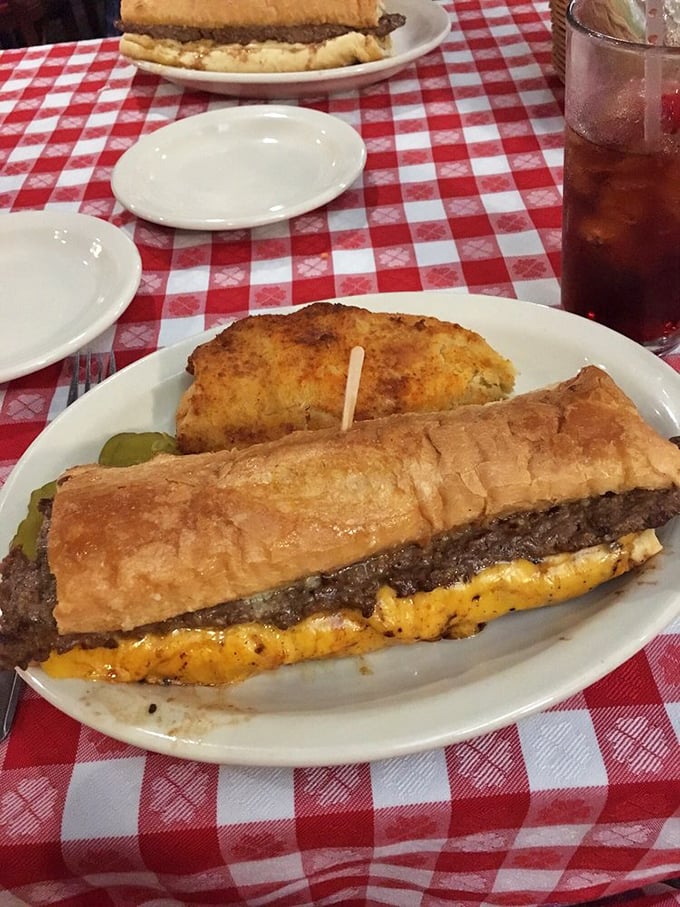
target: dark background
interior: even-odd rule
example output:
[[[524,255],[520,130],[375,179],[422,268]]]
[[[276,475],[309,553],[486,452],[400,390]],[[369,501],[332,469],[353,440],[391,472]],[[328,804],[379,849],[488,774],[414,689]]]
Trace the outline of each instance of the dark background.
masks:
[[[36,23],[36,29],[39,34],[39,43],[53,43],[94,38],[118,34],[114,24],[119,14],[119,0],[18,0],[29,5],[36,5],[41,1],[45,8],[45,17]],[[12,30],[4,25],[0,13],[0,47],[5,48],[24,46],[28,43],[19,31]],[[4,4],[0,1],[0,11]]]

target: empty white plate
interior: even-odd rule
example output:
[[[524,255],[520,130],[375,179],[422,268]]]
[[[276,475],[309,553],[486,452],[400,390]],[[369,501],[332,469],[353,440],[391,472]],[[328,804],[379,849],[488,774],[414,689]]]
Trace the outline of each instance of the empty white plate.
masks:
[[[221,109],[179,120],[141,139],[122,156],[114,168],[111,185],[115,196],[123,206],[139,217],[163,225],[188,229],[217,230],[244,228],[285,220],[318,207],[337,197],[358,177],[366,162],[366,148],[359,134],[342,120],[315,110],[290,106],[257,105]]]
[[[71,212],[45,210],[0,214],[0,383],[40,369],[74,352],[100,334],[116,320],[134,297],[141,278],[141,260],[136,246],[121,230],[98,218]]]

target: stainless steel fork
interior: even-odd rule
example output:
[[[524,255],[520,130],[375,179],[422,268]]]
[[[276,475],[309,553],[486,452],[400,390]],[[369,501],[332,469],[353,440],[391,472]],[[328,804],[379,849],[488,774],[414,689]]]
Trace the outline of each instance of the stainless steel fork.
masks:
[[[116,372],[116,365],[113,350],[109,353],[94,353],[87,351],[83,353],[75,354],[72,359],[72,375],[67,398],[67,406],[74,402],[80,396],[85,393],[93,386]]]
[[[71,361],[71,379],[67,399],[67,407],[94,386],[116,372],[116,365],[113,350],[109,353],[94,353],[88,351],[74,354]],[[2,670],[0,674],[0,743],[6,738],[10,731],[16,709],[23,687],[22,678],[13,670]]]

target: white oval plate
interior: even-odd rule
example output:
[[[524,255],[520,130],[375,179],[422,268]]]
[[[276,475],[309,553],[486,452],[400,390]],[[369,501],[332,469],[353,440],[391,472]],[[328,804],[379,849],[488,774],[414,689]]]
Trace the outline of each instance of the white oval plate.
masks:
[[[0,214],[0,275],[0,383],[38,370],[69,355],[100,334],[120,316],[135,295],[141,279],[141,260],[136,246],[121,230],[98,218],[76,213],[45,210]]]
[[[285,766],[324,765],[377,759],[438,747],[496,729],[565,699],[615,669],[665,627],[680,610],[680,518],[659,533],[666,549],[642,572],[623,577],[578,600],[531,612],[515,613],[494,621],[473,639],[403,646],[360,658],[346,658],[295,665],[227,688],[175,688],[52,680],[38,668],[23,673],[30,685],[63,712],[110,736],[150,750],[208,762]],[[667,436],[680,434],[680,375],[641,347],[615,333],[579,317],[531,303],[445,292],[374,295],[343,300],[375,310],[433,315],[479,331],[499,351],[513,360],[518,369],[517,393],[569,377],[588,363],[602,366],[637,403],[646,419]],[[116,431],[173,430],[176,404],[190,381],[185,369],[188,354],[209,335],[201,335],[149,356],[96,387],[57,417],[28,450],[0,492],[0,553],[7,550],[16,525],[23,518],[30,492],[74,463],[93,461],[106,439]]]
[[[405,14],[406,24],[394,32],[392,38],[393,49],[390,57],[376,62],[325,70],[294,73],[216,73],[172,67],[145,61],[132,61],[140,70],[154,74],[184,88],[231,96],[258,99],[279,99],[321,95],[357,90],[389,78],[441,44],[450,32],[450,20],[448,12],[434,0],[389,0],[389,11]]]
[[[366,148],[359,134],[343,120],[312,109],[284,106],[256,105],[215,110],[172,123],[143,138],[122,155],[114,169],[111,186],[118,201],[135,215],[158,224],[188,229],[215,230],[247,228],[285,220],[326,204],[346,190],[365,168]]]

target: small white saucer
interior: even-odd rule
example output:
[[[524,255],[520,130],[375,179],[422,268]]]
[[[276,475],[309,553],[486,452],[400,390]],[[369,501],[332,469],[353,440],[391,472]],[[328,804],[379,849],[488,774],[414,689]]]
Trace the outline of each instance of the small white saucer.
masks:
[[[110,326],[126,308],[134,296],[141,280],[141,260],[136,246],[121,230],[96,217],[69,212],[45,210],[0,214],[0,382],[5,382],[40,369],[76,351]]]
[[[161,225],[188,229],[215,230],[247,228],[289,219],[331,201],[349,187],[365,167],[366,148],[359,134],[341,119],[311,109],[276,105],[256,105],[220,109],[174,122],[143,138],[121,156],[112,173],[112,191],[120,203],[135,215]]]

